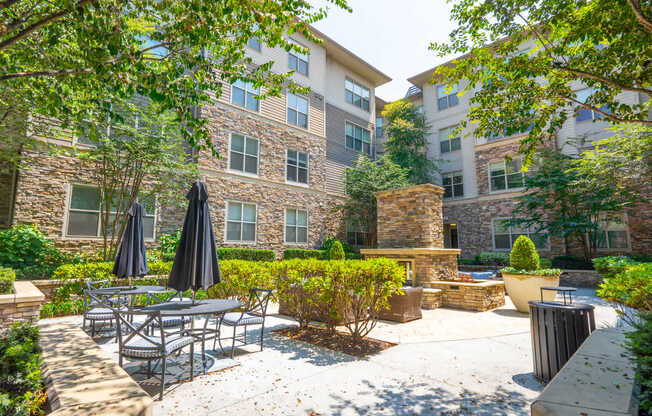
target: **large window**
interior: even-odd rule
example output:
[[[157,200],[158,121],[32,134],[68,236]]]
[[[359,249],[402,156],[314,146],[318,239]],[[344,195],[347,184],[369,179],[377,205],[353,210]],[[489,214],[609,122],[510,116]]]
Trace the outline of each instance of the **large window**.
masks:
[[[598,232],[597,239],[597,245],[598,249],[605,249],[609,250],[616,249],[629,249],[629,242],[627,226],[624,221],[604,221]]]
[[[290,69],[300,73],[308,77],[308,70],[309,66],[308,61],[308,55],[303,53],[292,50],[290,50],[288,57],[288,64]],[[301,47],[304,46],[296,42],[289,39],[289,42]]]
[[[306,210],[292,209],[286,209],[285,214],[285,243],[308,243],[308,215]]]
[[[461,149],[461,139],[459,135],[454,133],[456,126],[451,127],[439,130],[440,150],[441,153],[446,153],[459,150]]]
[[[250,48],[255,50],[259,52],[261,52],[261,43],[260,39],[254,37],[254,38],[249,39],[248,43],[247,44]]]
[[[347,102],[361,108],[366,111],[370,111],[370,91],[367,87],[362,86],[354,81],[347,79],[345,81],[345,97]]]
[[[226,241],[255,242],[256,238],[257,208],[255,204],[242,203],[238,202],[227,202],[227,218]]]
[[[347,237],[347,243],[353,246],[363,247],[367,245],[368,235],[367,230],[363,227],[350,221],[346,221]]]
[[[506,218],[498,218],[492,220],[492,226],[494,245],[494,249],[499,250],[510,250],[517,238],[521,235],[526,235],[533,241],[537,249],[542,249],[544,250],[549,248],[549,243],[548,234],[542,232],[536,233],[531,229],[519,226],[509,226],[505,223],[509,220]]]
[[[308,184],[309,180],[308,174],[309,170],[309,153],[288,149],[287,151],[286,180],[289,182],[294,182],[304,184]]]
[[[259,140],[242,135],[233,133],[231,137],[229,160],[229,169],[232,170],[257,175],[258,171]]]
[[[442,179],[444,190],[444,198],[455,198],[462,197],[464,194],[463,179],[462,172],[450,172],[442,175]]]
[[[579,108],[576,118],[576,121],[594,120],[603,118],[604,116],[597,112],[590,109],[583,108]],[[593,88],[585,88],[587,89],[580,90],[576,92],[576,99],[582,103],[586,103],[589,97],[596,92]],[[599,110],[609,114],[609,108],[605,105],[599,107]]]
[[[345,131],[346,129],[346,147],[354,150],[363,152],[371,156],[371,146],[370,131],[350,122],[346,122]]]
[[[304,128],[308,128],[308,100],[304,98],[288,92],[287,97],[287,119],[288,123]]]
[[[438,108],[440,111],[457,105],[459,102],[457,94],[458,92],[458,86],[459,85],[455,84],[449,89],[447,85],[438,86],[437,89],[438,104]]]
[[[68,207],[66,236],[77,237],[92,237],[99,238],[103,236],[102,228],[100,219],[102,214],[100,203],[101,197],[99,189],[97,187],[86,185],[72,185]],[[154,199],[142,197],[138,199],[145,209],[145,213],[143,220],[144,235],[146,239],[153,239],[156,219],[156,205]],[[115,219],[117,207],[120,202],[119,197],[115,197],[110,211],[109,224],[109,233],[111,232],[113,223]]]
[[[504,160],[497,162],[490,163],[489,167],[490,171],[490,190],[493,191],[522,188],[524,185],[524,174],[521,170],[521,159],[513,159],[508,162]]]
[[[259,111],[259,101],[256,97],[260,94],[259,88],[255,88],[252,83],[239,80],[232,84],[231,103],[257,112]]]
[[[376,132],[376,138],[382,137],[383,135],[383,118],[381,117],[376,117],[376,126],[375,124]]]

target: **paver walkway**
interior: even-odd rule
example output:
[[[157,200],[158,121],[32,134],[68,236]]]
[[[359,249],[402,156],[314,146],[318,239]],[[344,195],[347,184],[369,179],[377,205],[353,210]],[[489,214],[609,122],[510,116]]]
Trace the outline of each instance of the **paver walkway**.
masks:
[[[516,313],[511,304],[492,312],[476,313],[445,309],[424,312],[424,319],[405,324],[380,323],[371,336],[401,344],[366,359],[357,359],[269,333],[266,337],[266,349],[259,353],[255,345],[239,349],[236,359],[240,365],[224,371],[197,377],[194,382],[174,385],[167,391],[164,400],[154,404],[154,415],[358,415],[529,415],[529,405],[544,387],[533,378],[528,316]],[[596,320],[600,326],[616,324],[616,313],[589,290],[579,290],[577,301],[596,305]],[[271,316],[268,321],[270,330],[295,323],[291,320],[280,316]]]

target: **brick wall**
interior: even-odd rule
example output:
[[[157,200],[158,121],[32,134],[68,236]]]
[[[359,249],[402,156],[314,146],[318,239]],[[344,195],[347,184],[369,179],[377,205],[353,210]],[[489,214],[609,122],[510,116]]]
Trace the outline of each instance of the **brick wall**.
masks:
[[[14,284],[14,294],[0,295],[0,327],[6,327],[17,321],[33,321],[38,320],[40,312],[41,306],[45,299],[44,295],[31,283],[27,281],[16,281]]]

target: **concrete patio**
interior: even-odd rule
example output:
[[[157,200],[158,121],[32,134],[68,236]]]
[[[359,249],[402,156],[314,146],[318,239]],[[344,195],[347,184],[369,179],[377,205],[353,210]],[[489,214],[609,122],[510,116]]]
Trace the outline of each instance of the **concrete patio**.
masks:
[[[235,357],[238,365],[221,371],[199,376],[192,382],[177,383],[168,387],[163,401],[154,402],[154,415],[246,415],[251,414],[274,415],[355,415],[359,414],[398,415],[529,415],[529,406],[544,387],[532,377],[532,366],[529,316],[517,313],[508,299],[507,305],[494,311],[481,313],[446,309],[424,311],[423,319],[404,324],[381,322],[372,333],[372,337],[399,344],[374,356],[360,359],[278,336],[271,330],[295,324],[292,319],[273,314],[268,317],[264,351],[260,353],[255,345],[238,349]],[[616,313],[590,290],[580,288],[576,301],[595,305],[597,326],[616,325]],[[117,360],[116,345],[112,340],[99,341],[103,348]],[[78,317],[64,319],[80,321]]]

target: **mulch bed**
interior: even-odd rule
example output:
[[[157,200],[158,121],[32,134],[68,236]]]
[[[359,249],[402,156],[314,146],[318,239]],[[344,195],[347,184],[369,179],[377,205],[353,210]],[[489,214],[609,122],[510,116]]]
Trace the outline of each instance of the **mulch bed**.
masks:
[[[306,328],[292,327],[272,331],[278,334],[292,339],[299,340],[318,346],[357,357],[362,357],[380,352],[388,348],[395,346],[396,344],[367,337],[363,338],[362,342],[358,345],[352,344],[352,336],[348,333],[337,331],[332,335],[324,328],[310,325]]]

